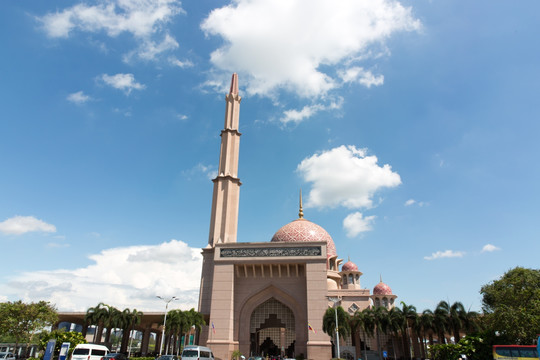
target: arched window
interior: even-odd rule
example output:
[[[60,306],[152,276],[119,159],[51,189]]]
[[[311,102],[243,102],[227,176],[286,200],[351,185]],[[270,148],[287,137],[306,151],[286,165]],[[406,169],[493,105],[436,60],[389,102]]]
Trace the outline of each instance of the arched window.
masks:
[[[383,306],[387,308],[388,308],[388,300],[385,296],[385,298],[383,298]]]
[[[353,274],[349,274],[349,283],[354,284]]]
[[[347,275],[343,275],[343,284],[347,284]]]
[[[380,306],[380,301],[377,297],[375,300],[375,306],[378,307]]]

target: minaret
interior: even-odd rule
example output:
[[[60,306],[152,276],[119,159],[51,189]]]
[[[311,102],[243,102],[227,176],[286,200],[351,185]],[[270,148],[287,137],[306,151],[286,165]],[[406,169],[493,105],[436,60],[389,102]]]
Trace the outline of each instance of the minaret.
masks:
[[[213,248],[217,243],[233,243],[237,241],[237,232],[240,182],[238,175],[239,145],[241,133],[238,131],[240,106],[241,98],[238,93],[238,76],[235,72],[232,77],[229,95],[225,97],[226,102],[225,121],[224,128],[221,132],[221,144],[218,174],[216,178],[212,180],[214,184],[210,227],[208,245]]]

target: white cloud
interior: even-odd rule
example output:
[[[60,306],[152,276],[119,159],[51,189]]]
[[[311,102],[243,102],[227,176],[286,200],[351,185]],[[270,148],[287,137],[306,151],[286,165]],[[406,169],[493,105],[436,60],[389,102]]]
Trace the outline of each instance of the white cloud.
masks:
[[[308,118],[321,111],[340,109],[343,104],[343,98],[339,97],[337,101],[333,101],[326,105],[324,104],[316,104],[308,105],[304,106],[301,110],[297,110],[293,109],[284,111],[283,116],[280,120],[282,124],[286,125],[290,123],[298,124]]]
[[[420,28],[420,22],[413,17],[411,9],[394,0],[375,0],[369,1],[341,0],[338,7],[333,0],[236,0],[232,4],[212,11],[200,26],[207,35],[221,36],[225,44],[211,54],[211,61],[216,68],[230,72],[239,72],[246,78],[247,93],[269,96],[278,89],[285,89],[305,98],[318,97],[341,86],[345,82],[356,81],[368,87],[382,84],[383,75],[374,75],[356,64],[369,58],[376,59],[372,48],[384,47],[384,42],[394,33],[400,31],[414,31]],[[339,66],[342,70],[335,74],[327,66]]]
[[[375,75],[370,71],[365,70],[361,67],[355,67],[352,67],[338,71],[339,76],[345,83],[349,83],[356,82],[369,88],[372,86],[378,86],[384,83],[384,75]]]
[[[194,177],[196,178],[200,178],[200,174],[204,175],[205,177],[206,178],[211,180],[217,177],[217,170],[215,166],[209,165],[205,165],[201,163],[196,164],[193,168],[186,170],[185,169],[182,173],[186,178],[190,180]]]
[[[152,60],[156,60],[157,57],[163,53],[171,51],[178,48],[179,46],[178,42],[174,38],[168,34],[165,34],[165,36],[160,42],[156,42],[151,40],[146,40],[141,43],[138,49],[133,51],[129,53],[124,56],[124,61],[127,63],[131,62],[134,55],[135,55],[142,59],[147,61]]]
[[[433,260],[443,258],[460,258],[464,256],[465,252],[460,251],[446,250],[444,251],[438,251],[434,253],[433,253],[429,256],[425,256],[424,259],[427,260]]]
[[[128,308],[136,308],[143,311],[163,311],[163,304],[156,299],[155,295],[178,296],[181,300],[174,303],[175,307],[186,309],[196,307],[200,283],[200,272],[202,261],[199,248],[191,248],[185,243],[176,239],[157,245],[147,245],[108,249],[89,257],[92,261],[91,265],[77,269],[29,272],[13,277],[8,284],[0,286],[0,293],[26,301],[46,300],[52,302],[62,311],[84,311],[89,307],[103,301],[120,309]]]
[[[52,233],[56,232],[56,227],[32,216],[15,216],[0,223],[0,232],[7,234],[20,235],[29,232],[45,232]]]
[[[343,221],[343,226],[346,231],[348,237],[352,238],[363,232],[372,231],[372,225],[376,217],[377,216],[371,216],[363,217],[363,214],[359,212],[355,212],[348,215]]]
[[[487,252],[491,252],[501,250],[500,248],[494,245],[490,244],[486,244],[482,249],[481,251],[482,253]]]
[[[414,199],[408,199],[404,204],[404,206],[409,206],[416,205],[420,207],[426,206],[430,204],[422,201],[418,201]]]
[[[174,57],[169,57],[169,59],[168,59],[170,64],[178,67],[183,68],[193,67],[194,65],[191,61],[187,60],[186,61],[182,61]]]
[[[145,88],[145,85],[136,82],[133,74],[121,74],[111,75],[103,74],[100,79],[106,84],[112,87],[117,89],[122,90],[129,95],[132,90],[141,90]]]
[[[52,248],[65,248],[70,247],[70,244],[62,243],[58,243],[52,242],[47,244],[47,247]]]
[[[91,98],[91,97],[83,93],[83,91],[78,91],[67,96],[67,100],[76,104],[82,104],[92,99]]]
[[[404,205],[406,206],[410,206],[416,203],[417,202],[413,199],[410,199],[406,201]]]
[[[330,207],[343,206],[347,208],[370,208],[373,204],[372,198],[375,192],[386,187],[392,188],[402,183],[399,174],[393,172],[390,165],[386,164],[382,166],[377,165],[377,156],[366,156],[366,149],[358,149],[354,146],[342,146],[313,155],[305,159],[298,165],[297,170],[306,182],[312,182],[312,188],[307,198],[306,207]]]
[[[76,30],[83,32],[96,33],[104,32],[111,37],[115,37],[123,33],[130,33],[140,44],[136,54],[144,59],[154,60],[156,55],[167,50],[175,49],[178,45],[174,39],[166,32],[165,25],[170,22],[174,16],[184,12],[179,1],[173,0],[142,1],[138,0],[104,0],[94,5],[81,3],[57,12],[47,14],[42,17],[38,18],[48,36],[54,38],[67,38]],[[163,39],[159,42],[153,41],[155,37]]]

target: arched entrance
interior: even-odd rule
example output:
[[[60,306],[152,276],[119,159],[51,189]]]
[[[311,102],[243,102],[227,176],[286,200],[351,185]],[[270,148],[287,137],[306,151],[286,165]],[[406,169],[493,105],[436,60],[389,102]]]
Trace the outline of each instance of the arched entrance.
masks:
[[[270,298],[255,308],[250,317],[250,350],[251,354],[275,356],[281,355],[289,358],[294,357],[295,349],[294,350],[296,336],[295,329],[295,320],[293,312],[286,306],[274,298]]]

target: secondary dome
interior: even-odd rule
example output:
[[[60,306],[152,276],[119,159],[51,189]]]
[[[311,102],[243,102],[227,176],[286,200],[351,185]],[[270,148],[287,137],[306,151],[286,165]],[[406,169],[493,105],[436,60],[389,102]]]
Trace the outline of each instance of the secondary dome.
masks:
[[[352,262],[349,259],[342,267],[342,271],[359,271],[357,265]]]
[[[337,255],[334,242],[330,235],[320,226],[303,218],[299,218],[280,228],[274,235],[271,240],[273,242],[298,242],[321,241],[326,241],[327,247],[327,257],[329,258]]]
[[[374,287],[373,291],[373,295],[392,295],[392,291],[390,287],[386,284],[381,281],[381,282]]]

